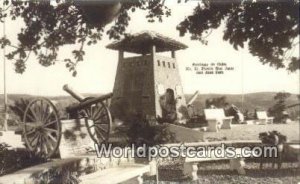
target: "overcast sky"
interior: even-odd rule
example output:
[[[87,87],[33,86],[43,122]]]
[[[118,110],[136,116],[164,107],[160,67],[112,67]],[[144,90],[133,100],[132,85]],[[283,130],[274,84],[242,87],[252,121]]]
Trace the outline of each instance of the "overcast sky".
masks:
[[[179,51],[177,55],[180,72],[185,93],[194,93],[197,89],[201,93],[229,93],[234,94],[271,91],[275,92],[284,91],[295,93],[299,93],[299,73],[289,73],[283,69],[277,70],[267,65],[263,65],[257,58],[248,53],[247,48],[237,51],[227,42],[223,41],[222,37],[223,29],[222,27],[212,32],[208,38],[208,45],[204,45],[197,41],[191,41],[189,35],[180,38],[176,27],[181,20],[192,12],[194,4],[169,5],[172,11],[172,16],[164,19],[164,23],[147,23],[144,12],[138,11],[132,14],[132,19],[128,28],[127,32],[134,33],[146,30],[151,30],[173,38],[188,45],[188,49]],[[14,72],[14,66],[11,62],[7,60],[7,89],[8,93],[16,93],[42,95],[65,95],[66,93],[62,90],[62,86],[67,83],[78,91],[85,93],[104,93],[112,91],[116,72],[118,52],[106,49],[105,46],[113,41],[105,36],[101,42],[94,46],[86,47],[86,55],[84,61],[77,66],[78,74],[76,78],[72,77],[71,73],[64,67],[64,63],[58,63],[55,65],[47,68],[40,66],[33,55],[29,59],[26,72],[21,75]],[[186,71],[186,67],[190,67],[194,63],[215,63],[222,62],[231,67],[235,67],[233,71],[229,71],[222,75],[202,75],[192,72]],[[6,26],[6,33],[10,39],[15,40],[16,35],[20,30],[22,23],[19,21],[15,22],[7,21]],[[65,46],[58,56],[63,59],[71,53],[72,46]],[[3,60],[0,60],[0,94],[3,93]],[[299,55],[299,48],[295,48],[293,55]],[[3,58],[2,51],[1,49],[1,58]]]

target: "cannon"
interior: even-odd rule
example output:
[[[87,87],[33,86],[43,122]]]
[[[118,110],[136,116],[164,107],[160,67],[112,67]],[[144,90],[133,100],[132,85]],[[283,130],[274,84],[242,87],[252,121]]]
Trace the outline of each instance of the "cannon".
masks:
[[[53,102],[46,98],[36,98],[31,101],[26,108],[23,118],[23,134],[26,145],[32,151],[46,158],[52,157],[56,152],[59,146],[62,133],[61,126],[61,119],[57,108]],[[84,98],[83,96],[76,92],[67,85],[62,88],[79,102],[66,107],[66,111],[68,115],[67,119],[85,118],[86,127],[91,138],[95,143],[100,144],[108,141],[112,124],[112,117],[105,101],[112,97],[112,93],[107,94],[97,97],[90,97]]]
[[[197,98],[199,94],[199,91],[196,91],[192,96],[188,102],[187,101],[187,106],[189,110],[189,116],[191,121],[197,121],[199,119],[199,115],[196,114],[194,108],[193,104],[194,102]]]

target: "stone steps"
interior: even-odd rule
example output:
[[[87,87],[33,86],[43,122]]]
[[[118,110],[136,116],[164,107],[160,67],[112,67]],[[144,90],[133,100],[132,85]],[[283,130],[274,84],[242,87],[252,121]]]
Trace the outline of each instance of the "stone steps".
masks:
[[[5,175],[1,177],[0,178],[0,184],[25,184],[34,183],[39,177],[40,176],[48,172],[50,172],[50,170],[61,168],[64,166],[72,164],[76,165],[75,164],[79,162],[80,162],[81,158],[68,158],[70,159],[56,160],[42,164],[41,164],[27,168],[20,170],[11,174]]]
[[[86,175],[79,177],[82,182],[82,184],[115,184],[123,182],[130,180],[130,183],[142,183],[142,179],[141,176],[146,173],[150,171],[150,167],[149,165],[139,164],[132,164],[128,165],[123,165],[118,167],[106,169],[106,170],[95,172],[91,174]]]
[[[90,178],[96,175],[101,175],[102,172],[107,173],[114,171],[121,171],[125,173],[129,172],[128,176],[134,177],[139,175],[142,171],[149,170],[146,164],[135,164],[133,159],[129,158],[97,158],[94,153],[89,155],[83,155],[79,157],[60,159],[55,159],[45,163],[26,168],[10,174],[0,177],[0,184],[18,184],[41,183],[43,177],[50,178],[53,173],[57,173],[61,172],[62,175],[76,173],[76,175],[83,175],[83,177]],[[90,173],[95,173],[90,176],[89,177]],[[64,183],[64,181],[60,181],[60,183]],[[127,174],[123,177],[126,178]]]

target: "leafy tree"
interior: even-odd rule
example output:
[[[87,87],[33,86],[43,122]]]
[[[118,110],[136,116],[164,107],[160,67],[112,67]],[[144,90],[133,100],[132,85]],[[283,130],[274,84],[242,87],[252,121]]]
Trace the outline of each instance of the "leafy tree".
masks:
[[[211,108],[209,107],[213,106],[217,108],[225,108],[228,103],[226,101],[226,96],[223,96],[219,97],[208,99],[205,101],[205,104],[206,108]]]
[[[272,106],[269,110],[270,115],[273,116],[274,116],[274,121],[277,122],[282,122],[284,119],[286,115],[285,116],[284,112],[286,109],[286,99],[290,97],[292,95],[289,93],[284,92],[280,92],[275,95],[274,99],[276,102],[273,107]]]
[[[76,76],[76,65],[83,60],[85,53],[83,46],[97,44],[103,35],[104,28],[108,23],[116,18],[115,23],[107,32],[110,38],[117,39],[126,34],[126,28],[129,24],[130,19],[129,12],[134,12],[137,8],[147,12],[147,18],[149,22],[162,21],[163,17],[171,15],[170,9],[164,5],[165,0],[148,0],[124,1],[120,0],[103,3],[95,1],[87,3],[77,0],[57,0],[58,6],[51,6],[48,0],[39,1],[35,0],[27,2],[12,0],[3,0],[5,8],[0,10],[0,20],[8,16],[13,20],[20,18],[24,21],[25,25],[18,35],[18,43],[14,44],[8,39],[4,37],[0,39],[0,43],[1,47],[9,46],[14,49],[7,54],[7,58],[15,62],[15,71],[22,74],[26,68],[26,62],[31,54],[35,55],[41,65],[46,66],[52,65],[59,61],[58,54],[60,48],[65,45],[79,43],[79,48],[72,51],[73,58],[64,58],[62,61],[66,62],[66,67]],[[193,14],[185,18],[178,26],[178,30],[182,36],[189,32],[193,38],[199,40],[203,43],[208,43],[205,41],[206,33],[221,26],[222,22],[225,22],[224,40],[228,41],[236,49],[248,44],[249,50],[252,55],[258,56],[261,62],[277,68],[286,68],[290,71],[295,71],[299,69],[299,57],[293,57],[287,53],[294,48],[295,40],[299,35],[298,13],[299,9],[299,1],[291,0],[256,0],[256,2],[249,0],[203,0],[195,8]],[[286,66],[285,61],[290,61]]]
[[[13,105],[9,105],[9,108],[14,114],[19,121],[23,121],[24,114],[26,109],[30,102],[28,99],[25,99],[21,98],[17,100],[16,99]]]
[[[14,44],[6,37],[2,37],[0,40],[1,47],[9,46],[14,49],[5,56],[10,60],[15,61],[15,71],[22,74],[26,68],[26,63],[30,55],[35,54],[40,64],[47,67],[54,64],[59,61],[58,56],[59,49],[65,45],[74,44],[79,43],[79,48],[72,51],[73,59],[67,58],[63,59],[68,69],[76,76],[76,65],[83,60],[85,53],[83,46],[97,44],[103,35],[104,27],[115,18],[117,18],[114,25],[106,32],[110,38],[119,39],[125,32],[130,20],[129,11],[133,12],[138,8],[148,12],[146,17],[150,23],[156,20],[162,21],[162,16],[170,16],[170,11],[167,7],[163,5],[163,1],[159,0],[154,0],[148,1],[144,0],[130,1],[108,1],[104,3],[93,1],[86,2],[77,0],[57,0],[57,6],[50,5],[50,0],[45,0],[41,1],[35,0],[28,1],[10,0],[4,0],[5,9],[0,8],[0,19],[3,23],[5,17],[9,17],[13,20],[19,18],[23,20],[26,28],[22,28],[18,36],[19,44]]]
[[[229,42],[236,49],[243,48],[245,44],[248,44],[249,51],[253,56],[257,56],[263,64],[268,64],[271,66],[278,68],[286,68],[290,71],[295,71],[299,69],[299,57],[292,57],[289,51],[294,49],[299,43],[299,1],[291,0],[234,0],[204,0],[203,3],[198,5],[194,10],[193,14],[189,16],[182,21],[177,28],[182,36],[190,32],[192,40],[193,39],[199,40],[204,43],[208,43],[205,39],[210,30],[220,27],[223,22],[225,27],[223,39]],[[286,66],[285,62],[290,62]]]

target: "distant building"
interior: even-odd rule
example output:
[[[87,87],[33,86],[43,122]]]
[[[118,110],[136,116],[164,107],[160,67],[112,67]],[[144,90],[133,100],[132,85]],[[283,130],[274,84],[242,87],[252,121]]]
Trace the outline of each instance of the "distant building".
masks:
[[[111,110],[114,117],[121,119],[123,119],[131,115],[140,115],[149,119],[157,118],[166,121],[181,121],[187,114],[186,102],[178,69],[178,65],[176,59],[175,51],[188,48],[187,46],[177,41],[154,32],[143,32],[134,35],[125,37],[125,39],[113,43],[107,46],[107,48],[119,51],[119,59],[113,92],[113,97],[111,103]],[[141,55],[132,57],[124,57],[124,51]],[[170,51],[171,57],[162,56],[157,53],[161,52],[165,52]]]

